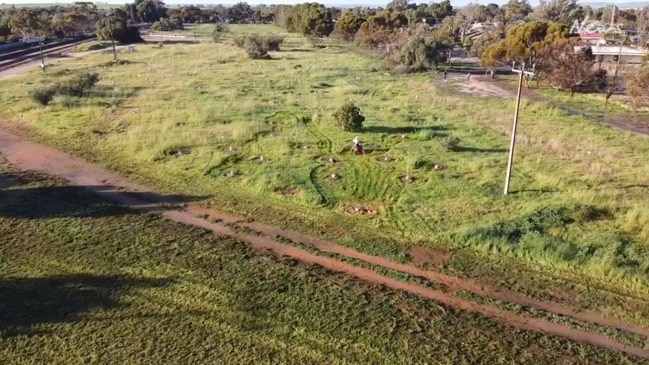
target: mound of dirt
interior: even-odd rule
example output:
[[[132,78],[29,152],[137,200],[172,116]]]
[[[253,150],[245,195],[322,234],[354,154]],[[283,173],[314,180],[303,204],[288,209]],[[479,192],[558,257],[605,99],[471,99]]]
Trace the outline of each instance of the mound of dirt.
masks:
[[[392,158],[388,156],[382,155],[384,156],[379,156],[377,157],[377,161],[382,162],[389,163],[394,161],[394,158]]]
[[[416,178],[410,175],[406,175],[401,177],[400,178],[400,179],[403,183],[408,184],[414,183],[416,180]]]
[[[331,156],[329,157],[323,157],[321,160],[323,163],[331,165],[337,164],[341,162],[340,160],[335,158],[336,157]]]
[[[370,206],[366,206],[355,204],[353,205],[349,205],[344,208],[344,211],[349,214],[360,216],[367,218],[375,218],[378,214],[378,210],[374,207]]]
[[[276,188],[274,191],[274,192],[284,196],[296,196],[300,194],[300,190],[296,188],[282,187],[284,188]]]

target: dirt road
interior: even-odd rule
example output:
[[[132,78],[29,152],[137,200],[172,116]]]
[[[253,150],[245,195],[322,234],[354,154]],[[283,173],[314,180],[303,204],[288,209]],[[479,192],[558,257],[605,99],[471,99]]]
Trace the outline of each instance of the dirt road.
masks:
[[[15,134],[0,130],[0,154],[17,168],[37,171],[68,180],[71,184],[85,188],[128,207],[160,215],[171,220],[209,230],[215,234],[232,236],[249,243],[253,248],[271,252],[279,256],[291,257],[302,262],[317,264],[334,271],[341,272],[365,281],[412,293],[438,302],[448,306],[483,315],[513,327],[561,336],[577,341],[591,344],[649,359],[649,350],[628,346],[612,340],[600,334],[580,330],[539,318],[531,318],[493,306],[475,303],[452,295],[456,290],[465,290],[484,297],[535,308],[542,311],[554,313],[606,327],[610,327],[649,338],[649,330],[587,313],[575,313],[570,309],[555,303],[536,301],[516,293],[499,291],[479,285],[472,281],[424,270],[411,265],[394,262],[387,259],[367,254],[317,238],[255,222],[249,222],[224,213],[195,206],[174,210],[161,207],[159,203],[170,203],[169,199],[143,186],[130,183],[116,174],[108,172],[84,160],[49,147],[28,141]],[[399,271],[434,282],[446,285],[448,292],[442,291],[381,275],[370,269],[357,266],[330,257],[320,256],[323,252],[364,261],[373,265]],[[294,245],[283,244],[273,240],[277,235],[293,241]],[[255,231],[259,234],[244,233],[240,228]]]

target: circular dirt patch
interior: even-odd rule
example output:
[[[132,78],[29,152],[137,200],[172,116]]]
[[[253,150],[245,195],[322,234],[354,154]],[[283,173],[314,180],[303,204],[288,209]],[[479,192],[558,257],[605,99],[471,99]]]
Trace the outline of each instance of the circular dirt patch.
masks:
[[[387,163],[393,162],[394,160],[395,159],[385,155],[383,156],[381,156],[377,157],[377,161]]]
[[[326,176],[325,179],[326,180],[333,182],[336,182],[341,180],[342,178],[342,176],[336,173],[332,173],[332,174]]]
[[[416,178],[410,175],[406,175],[401,177],[400,178],[400,179],[403,183],[410,184],[415,182],[416,180]]]
[[[360,216],[367,218],[375,218],[378,214],[378,210],[374,207],[370,206],[366,206],[355,204],[353,205],[349,205],[344,208],[344,211],[349,214]]]
[[[274,192],[284,196],[295,196],[300,194],[300,190],[296,188],[291,188],[286,187],[282,188],[276,188],[274,191]]]
[[[340,160],[335,158],[331,156],[332,157],[323,157],[321,160],[323,163],[331,165],[337,164],[341,162]]]

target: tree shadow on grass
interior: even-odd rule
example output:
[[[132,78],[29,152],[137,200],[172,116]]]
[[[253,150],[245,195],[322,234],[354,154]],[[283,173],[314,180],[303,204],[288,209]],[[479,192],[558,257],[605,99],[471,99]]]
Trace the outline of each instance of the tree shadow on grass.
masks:
[[[439,126],[427,126],[423,127],[413,126],[401,127],[379,126],[365,126],[362,131],[365,132],[375,133],[394,134],[404,134],[413,133],[423,131],[442,132],[447,130],[447,128]]]
[[[21,335],[32,335],[44,332],[33,327],[45,324],[73,322],[79,320],[86,313],[96,309],[118,308],[125,305],[119,302],[121,296],[131,291],[144,288],[165,287],[173,284],[173,280],[163,279],[138,278],[117,275],[109,276],[86,274],[76,274],[33,278],[0,278],[0,338],[4,338]]]
[[[12,172],[1,172],[0,177],[0,217],[39,219],[67,217],[101,217],[133,214],[133,210],[125,207],[156,212],[172,208],[173,206],[206,199],[207,196],[166,195],[148,191],[126,193],[113,186],[107,185],[76,186],[52,185],[51,178],[32,173]],[[159,207],[158,204],[166,204],[166,208]],[[33,186],[46,184],[51,186]]]
[[[460,152],[482,153],[503,153],[508,152],[508,149],[502,148],[486,148],[470,147],[458,146],[455,151]]]

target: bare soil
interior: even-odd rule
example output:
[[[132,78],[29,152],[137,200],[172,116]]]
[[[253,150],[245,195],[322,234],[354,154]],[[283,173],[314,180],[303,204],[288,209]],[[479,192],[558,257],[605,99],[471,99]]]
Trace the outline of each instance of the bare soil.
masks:
[[[409,249],[409,253],[412,262],[415,266],[420,267],[426,268],[444,266],[452,256],[448,252],[436,251],[429,248],[419,246],[415,246]]]
[[[299,195],[301,191],[299,189],[295,188],[283,187],[285,188],[278,188],[274,190],[275,192],[276,193],[277,193],[284,196],[295,196]]]
[[[347,213],[352,215],[361,216],[367,218],[373,218],[378,215],[378,211],[375,207],[356,204],[352,204],[344,207],[343,210]]]
[[[516,328],[551,334],[649,359],[649,350],[624,345],[597,333],[587,332],[543,319],[527,317],[492,306],[480,304],[454,296],[454,292],[464,290],[481,296],[570,317],[595,324],[649,337],[649,330],[619,321],[602,317],[593,313],[575,312],[569,308],[556,303],[530,299],[517,293],[490,288],[470,280],[447,275],[434,271],[421,269],[414,265],[395,262],[384,258],[368,254],[300,233],[246,220],[217,211],[192,205],[178,210],[161,207],[161,203],[173,202],[173,197],[166,197],[143,186],[131,183],[84,160],[46,146],[30,142],[12,133],[0,130],[0,152],[9,163],[24,170],[32,170],[66,179],[73,185],[79,186],[127,207],[153,213],[177,222],[202,228],[218,235],[228,235],[247,242],[255,249],[266,251],[281,257],[287,257],[306,263],[310,263],[369,282],[379,284],[397,290],[406,291],[437,302],[445,306],[483,315]],[[444,285],[449,288],[449,293],[384,276],[372,270],[360,267],[296,247],[273,241],[278,235],[323,253],[330,253],[367,262],[373,265],[398,271]],[[377,209],[352,205],[346,208],[362,215],[377,215]],[[235,227],[245,227],[258,233],[256,234],[240,233]],[[421,257],[422,251],[417,249],[414,256]]]

